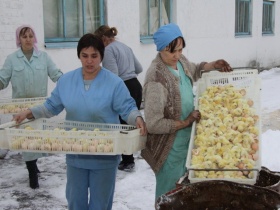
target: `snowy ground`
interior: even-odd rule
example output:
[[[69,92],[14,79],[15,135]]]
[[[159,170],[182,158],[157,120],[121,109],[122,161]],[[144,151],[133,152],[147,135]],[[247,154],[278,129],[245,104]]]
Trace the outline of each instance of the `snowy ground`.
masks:
[[[65,191],[66,177],[65,170],[66,168],[64,155],[52,155],[38,160],[38,165],[41,172],[39,180],[40,188],[35,190],[30,189],[28,185],[28,173],[24,163],[20,154],[16,152],[9,152],[5,159],[0,161],[0,210],[67,210],[67,203],[65,197]],[[262,72],[260,75],[262,79],[262,90],[261,94],[263,126],[262,142],[262,165],[267,167],[271,170],[280,171],[280,157],[279,153],[280,147],[280,99],[279,95],[280,85],[280,69],[273,69],[271,70]],[[145,161],[137,153],[135,156],[136,169],[130,173],[118,171],[117,176],[116,188],[113,207],[113,210],[154,210],[155,178],[152,171]]]
[[[38,166],[41,171],[39,179],[40,189],[32,190],[28,185],[28,174],[23,161],[21,155],[15,152],[9,152],[9,153],[5,160],[0,160],[0,169],[1,173],[0,182],[0,210],[67,210],[67,202],[65,198],[66,173],[65,155],[52,155],[48,157],[38,159]],[[152,207],[154,200],[154,191],[155,185],[154,176],[152,171],[143,159],[137,158],[138,154],[135,154],[136,169],[130,173],[118,171],[116,189],[113,210],[146,210],[153,209]]]

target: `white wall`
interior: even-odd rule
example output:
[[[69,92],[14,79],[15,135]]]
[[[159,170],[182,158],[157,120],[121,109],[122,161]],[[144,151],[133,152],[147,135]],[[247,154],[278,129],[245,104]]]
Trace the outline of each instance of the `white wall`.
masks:
[[[148,68],[152,60],[157,54],[155,44],[142,44],[140,41],[140,26],[139,1],[137,0],[107,0],[107,13],[108,15],[107,20],[109,27],[117,27],[118,31],[117,39],[123,42],[132,48],[136,56],[139,60],[143,66],[144,71]],[[143,83],[145,75],[145,72],[138,75],[138,78],[141,83]]]
[[[244,37],[234,37],[235,17],[235,0],[216,0],[212,1],[206,0],[201,0],[197,1],[193,0],[177,0],[177,22],[180,26],[187,42],[185,53],[191,61],[199,62],[202,60],[210,61],[219,58],[223,58],[229,61],[233,67],[250,66],[252,62],[256,63],[262,68],[268,68],[280,65],[280,44],[279,40],[280,36],[280,23],[279,25],[280,7],[279,2],[275,2],[275,9],[276,13],[275,22],[275,34],[271,36],[262,36],[262,0],[253,0],[252,36]]]
[[[248,66],[254,61],[262,68],[268,68],[280,65],[280,26],[279,22],[280,18],[280,4],[275,3],[275,9],[276,13],[275,22],[275,35],[271,36],[262,36],[261,32],[262,0],[253,0],[253,21],[252,36],[240,38],[234,37],[235,15],[235,0],[174,0],[174,12],[175,20],[181,29],[186,41],[186,47],[183,52],[192,62],[211,61],[220,58],[226,59],[233,67]],[[15,31],[18,26],[24,23],[28,23],[34,27],[36,31],[39,43],[39,49],[46,51],[57,65],[64,72],[72,70],[80,66],[80,62],[77,57],[76,49],[48,49],[44,48],[44,36],[42,0],[0,0],[0,67],[2,66],[7,55],[16,50],[15,41]],[[132,48],[134,52],[143,66],[144,70],[148,68],[152,60],[156,55],[156,48],[154,44],[141,44],[139,38],[139,26],[140,22],[139,7],[139,0],[106,0],[107,22],[109,26],[115,26],[119,32],[117,39],[125,43]],[[145,75],[145,71],[139,75],[140,82],[143,83]],[[50,83],[50,89],[54,88],[54,84]],[[1,90],[1,95],[6,92]]]

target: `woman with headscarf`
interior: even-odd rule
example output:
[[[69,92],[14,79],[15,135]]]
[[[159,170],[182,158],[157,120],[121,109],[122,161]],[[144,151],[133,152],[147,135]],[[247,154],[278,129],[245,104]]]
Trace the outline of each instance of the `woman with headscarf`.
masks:
[[[12,89],[12,98],[22,98],[45,97],[48,95],[48,76],[55,83],[63,73],[58,69],[46,52],[38,50],[37,45],[37,38],[34,29],[29,25],[22,25],[16,29],[16,45],[19,49],[7,57],[1,70],[0,71],[0,90],[6,88],[11,81]],[[23,152],[23,158],[26,164],[29,174],[30,187],[34,189],[39,187],[38,176],[39,171],[37,167],[37,159],[44,155],[40,153],[29,153]]]
[[[176,24],[168,24],[159,28],[153,37],[157,48],[158,54],[151,64],[147,71],[143,88],[144,106],[145,117],[148,133],[146,147],[141,154],[154,171],[156,178],[156,199],[161,195],[166,193],[175,188],[176,182],[186,173],[186,159],[190,139],[192,122],[200,120],[200,114],[199,110],[194,110],[193,81],[198,80],[202,69],[203,70],[218,69],[227,72],[232,70],[230,66],[226,61],[222,59],[208,63],[204,62],[197,64],[190,62],[182,53],[185,43],[183,36],[179,28]]]

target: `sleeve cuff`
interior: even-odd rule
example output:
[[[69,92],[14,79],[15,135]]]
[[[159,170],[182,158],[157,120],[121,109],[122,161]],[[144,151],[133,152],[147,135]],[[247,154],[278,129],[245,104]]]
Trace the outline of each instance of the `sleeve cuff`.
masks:
[[[138,110],[134,110],[129,114],[127,122],[129,125],[133,125],[136,126],[136,118],[138,117],[142,117],[141,112]]]
[[[43,104],[42,105],[38,105],[31,108],[30,109],[35,119],[40,118],[49,118],[54,116]]]

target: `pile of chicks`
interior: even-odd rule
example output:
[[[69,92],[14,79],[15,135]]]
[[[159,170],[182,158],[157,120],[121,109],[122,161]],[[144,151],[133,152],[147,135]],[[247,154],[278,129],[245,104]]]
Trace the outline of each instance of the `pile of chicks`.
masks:
[[[225,85],[223,86],[209,86],[206,90],[198,99],[198,108],[201,113],[201,118],[200,122],[196,124],[196,134],[194,138],[194,146],[192,150],[191,161],[191,167],[197,169],[216,169],[214,170],[204,170],[195,171],[194,174],[195,178],[217,178],[252,179],[254,175],[253,171],[249,169],[255,168],[258,160],[259,148],[259,130],[257,124],[259,118],[254,107],[254,101],[246,96],[246,89],[239,89],[231,85]],[[226,170],[228,169],[235,169],[233,170]]]
[[[11,141],[11,149],[16,150],[34,150],[50,152],[60,152],[62,151],[68,153],[112,153],[114,149],[113,137],[109,133],[98,129],[94,129],[94,131],[78,130],[77,128],[73,128],[67,131],[63,129],[57,128],[53,130],[35,130],[30,126],[26,126],[24,129],[23,135],[13,135]]]
[[[0,104],[0,114],[10,114],[17,113],[27,110],[27,109],[32,107],[36,105],[42,104],[45,101],[35,101],[37,102],[24,103],[4,104]]]

